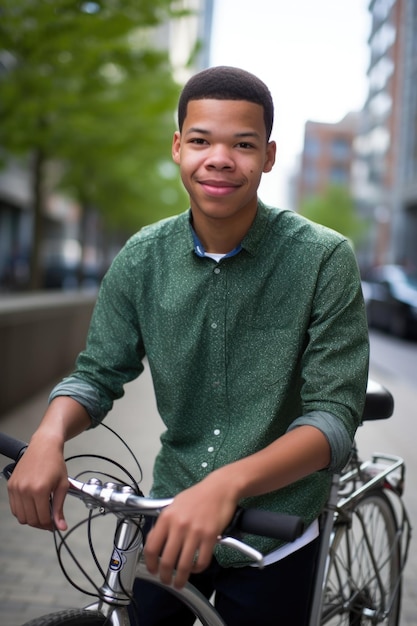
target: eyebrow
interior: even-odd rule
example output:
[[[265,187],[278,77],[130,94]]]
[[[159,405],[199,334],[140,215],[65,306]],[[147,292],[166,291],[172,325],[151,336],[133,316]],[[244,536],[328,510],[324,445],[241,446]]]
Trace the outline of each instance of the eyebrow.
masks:
[[[254,131],[245,131],[243,132],[236,133],[232,136],[235,138],[255,138],[260,139],[260,134]],[[206,135],[213,134],[209,130],[197,127],[191,127],[186,131],[186,135],[190,134],[195,133]]]
[[[196,127],[190,127],[186,132],[187,135],[190,134],[194,133],[205,134],[207,135],[210,134],[210,130],[209,132],[208,130]]]

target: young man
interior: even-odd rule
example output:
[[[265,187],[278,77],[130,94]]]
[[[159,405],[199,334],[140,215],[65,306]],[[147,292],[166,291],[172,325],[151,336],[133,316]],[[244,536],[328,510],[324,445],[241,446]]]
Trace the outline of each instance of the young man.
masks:
[[[43,528],[51,528],[48,498],[54,492],[54,524],[64,529],[63,504],[68,483],[62,450],[66,440],[100,421],[123,392],[123,385],[141,374],[145,354],[149,360],[158,406],[166,428],[155,464],[152,494],[156,497],[175,496],[173,504],[164,511],[147,537],[145,553],[148,569],[180,589],[190,576],[208,597],[215,589],[217,607],[228,625],[306,624],[318,539],[317,519],[326,500],[332,472],[344,466],[362,411],[367,380],[368,354],[367,326],[356,261],[346,239],[289,211],[268,208],[256,197],[261,176],[273,168],[276,146],[270,139],[274,109],[268,88],[253,75],[235,68],[215,67],[196,74],[185,86],[179,101],[179,130],[174,134],[172,154],[190,199],[190,211],[143,229],[124,246],[103,281],[91,325],[86,350],[79,356],[74,373],[54,389],[48,410],[9,483],[11,507],[20,522]],[[286,547],[271,539],[252,538],[253,545],[265,552],[268,565],[261,571],[248,565],[238,554],[214,544],[230,521],[238,504],[302,515],[308,529],[297,544]],[[167,592],[138,583],[142,624],[192,624]]]

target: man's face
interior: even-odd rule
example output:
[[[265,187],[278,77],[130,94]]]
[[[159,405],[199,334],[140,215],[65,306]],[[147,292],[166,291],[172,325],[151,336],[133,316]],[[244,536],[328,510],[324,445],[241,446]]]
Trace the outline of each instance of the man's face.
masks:
[[[174,135],[172,152],[174,161],[180,166],[181,178],[190,198],[193,214],[198,213],[207,217],[220,219],[237,217],[243,212],[255,214],[257,205],[257,191],[262,173],[271,171],[275,158],[275,142],[267,142],[262,107],[258,104],[242,101],[204,99],[189,102],[182,130]]]

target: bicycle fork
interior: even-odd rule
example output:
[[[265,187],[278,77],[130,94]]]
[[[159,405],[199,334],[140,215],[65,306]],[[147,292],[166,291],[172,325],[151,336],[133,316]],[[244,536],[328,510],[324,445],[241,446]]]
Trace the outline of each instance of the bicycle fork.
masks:
[[[116,530],[113,550],[104,583],[100,589],[100,601],[88,606],[85,610],[99,611],[108,619],[111,626],[130,626],[127,608],[130,603],[136,572],[138,557],[143,546],[141,529],[142,523],[141,518],[135,519],[124,519],[118,523]]]

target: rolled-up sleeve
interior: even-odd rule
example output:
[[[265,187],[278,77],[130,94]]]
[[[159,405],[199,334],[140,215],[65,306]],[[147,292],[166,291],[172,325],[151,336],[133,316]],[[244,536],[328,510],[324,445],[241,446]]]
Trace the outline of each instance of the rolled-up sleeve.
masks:
[[[321,411],[314,411],[303,416],[295,420],[291,425],[288,430],[289,431],[301,426],[306,425],[312,426],[320,430],[326,437],[330,447],[331,453],[331,461],[328,468],[329,472],[339,472],[345,465],[351,452],[352,440],[343,423],[332,414]]]
[[[101,400],[97,389],[90,384],[74,376],[71,376],[64,379],[54,387],[49,396],[49,403],[57,397],[62,396],[70,397],[83,406],[89,414],[93,427],[98,425],[106,415],[110,409],[112,405],[104,406]]]

